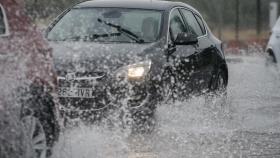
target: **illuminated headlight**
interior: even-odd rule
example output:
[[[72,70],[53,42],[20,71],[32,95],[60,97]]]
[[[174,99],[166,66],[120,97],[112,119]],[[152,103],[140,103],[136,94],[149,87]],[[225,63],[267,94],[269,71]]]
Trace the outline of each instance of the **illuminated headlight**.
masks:
[[[136,64],[130,65],[128,67],[127,71],[127,75],[128,79],[141,79],[145,78],[150,70],[151,66],[151,61],[144,61],[146,62],[141,62]]]
[[[128,68],[128,77],[132,78],[136,78],[143,77],[145,72],[145,68],[143,67],[136,67],[134,68]]]
[[[151,61],[143,61],[145,62],[141,62],[134,64],[126,66],[117,71],[116,75],[118,79],[119,78],[125,77],[129,80],[141,80],[145,78],[149,72],[151,67]]]

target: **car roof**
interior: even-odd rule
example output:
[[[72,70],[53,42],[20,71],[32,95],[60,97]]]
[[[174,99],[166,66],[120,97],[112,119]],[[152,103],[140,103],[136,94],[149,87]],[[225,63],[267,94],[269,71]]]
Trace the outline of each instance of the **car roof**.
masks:
[[[173,8],[173,7],[177,7],[180,6],[189,8],[197,12],[198,13],[194,8],[184,3],[180,2],[175,2],[160,0],[90,0],[92,1],[87,1],[79,4],[74,7],[74,8],[78,8],[97,7],[103,7],[107,8],[107,7],[126,8],[144,9],[163,10],[169,10]]]

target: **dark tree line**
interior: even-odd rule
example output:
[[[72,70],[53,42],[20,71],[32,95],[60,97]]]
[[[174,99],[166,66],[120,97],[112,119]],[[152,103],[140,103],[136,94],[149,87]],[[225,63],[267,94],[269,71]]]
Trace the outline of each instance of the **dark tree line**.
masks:
[[[234,27],[236,15],[236,4],[237,0],[181,0],[190,4],[196,8],[201,12],[203,13],[207,20],[211,25],[213,25],[218,26],[215,24],[223,23],[225,26]],[[257,1],[259,0],[239,0],[240,25],[241,28],[254,28],[256,27],[257,19]],[[269,28],[268,27],[269,17],[269,3],[273,1],[274,2],[278,2],[280,5],[280,0],[260,0],[261,3],[260,8],[261,13],[259,17],[262,25],[261,27],[265,29]]]
[[[267,30],[269,21],[269,2],[274,1],[278,2],[280,5],[280,0],[173,0],[176,1],[182,1],[187,3],[193,6],[199,10],[203,15],[206,19],[212,29],[216,30],[217,32],[221,33],[224,28],[234,29],[236,22],[236,2],[239,1],[239,6],[238,10],[240,15],[239,16],[239,29],[258,29]],[[86,0],[26,0],[26,8],[28,13],[34,20],[39,19],[48,19],[56,16],[60,13],[65,9],[77,3]],[[261,2],[260,10],[261,12],[257,15],[257,1]],[[255,26],[258,24],[257,19],[259,16],[259,21],[260,26]]]

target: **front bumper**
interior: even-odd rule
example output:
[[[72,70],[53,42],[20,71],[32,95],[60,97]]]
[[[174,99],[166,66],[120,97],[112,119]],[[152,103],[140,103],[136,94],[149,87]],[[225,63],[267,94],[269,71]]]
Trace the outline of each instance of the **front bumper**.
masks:
[[[77,81],[73,80],[71,82],[75,82],[77,87],[82,88],[92,88],[95,90],[94,94],[94,98],[66,98],[60,97],[61,111],[63,116],[69,117],[73,119],[76,118],[96,120],[103,118],[109,115],[112,111],[121,110],[129,111],[128,112],[133,115],[139,113],[149,113],[155,109],[155,103],[153,95],[149,93],[149,82],[145,81],[141,82],[133,82],[125,80],[118,80],[111,77],[104,77],[104,78],[96,80],[94,85],[92,84],[93,82],[87,80],[81,81]],[[71,86],[70,81],[63,79],[59,79],[59,86],[65,87],[66,86]]]

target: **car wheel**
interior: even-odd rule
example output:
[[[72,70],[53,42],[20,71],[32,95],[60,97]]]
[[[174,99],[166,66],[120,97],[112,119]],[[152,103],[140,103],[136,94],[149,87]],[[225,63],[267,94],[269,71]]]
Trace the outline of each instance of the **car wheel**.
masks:
[[[267,52],[266,59],[266,65],[269,65],[277,63],[276,57],[275,56],[272,50],[268,50]]]
[[[215,93],[213,94],[219,94],[221,95],[226,94],[227,83],[227,79],[226,74],[223,70],[220,69],[218,72],[216,77],[215,77],[213,82],[211,86],[211,90]]]
[[[165,103],[175,98],[175,88],[176,90],[175,86],[176,80],[174,76],[174,74],[173,76],[170,70],[169,71],[167,70],[162,76],[162,80],[161,87],[162,99],[164,103]]]
[[[227,104],[227,76],[224,70],[219,70],[217,74],[213,79],[213,81],[210,88],[211,91],[210,92],[207,96],[206,94],[206,102],[205,102],[208,106],[213,104],[216,106],[222,107],[223,109],[226,108]]]
[[[24,126],[26,133],[29,139],[30,141],[31,139],[31,146],[34,154],[34,158],[47,158],[48,148],[47,143],[47,139],[45,131],[40,121],[36,117],[32,116],[24,116],[26,117],[22,118],[22,122]]]
[[[134,115],[133,118],[133,122],[132,131],[135,133],[152,133],[154,131],[156,123],[155,114],[155,113],[156,112],[152,111],[148,114],[144,114],[140,112]]]
[[[55,115],[55,111],[52,108],[54,107],[54,103],[51,96],[41,93],[43,92],[38,92],[36,96],[33,92],[31,95],[32,97],[28,96],[28,98],[22,100],[22,104],[21,115],[22,121],[25,122],[29,123],[29,126],[31,126],[30,122],[31,123],[36,123],[34,127],[38,128],[40,127],[41,128],[42,127],[46,140],[46,144],[48,149],[46,154],[48,158],[49,157],[50,157],[52,153],[52,148],[54,145],[55,141],[59,140],[58,139],[60,130],[58,125],[58,121]],[[30,94],[30,93],[26,93],[26,94]],[[42,95],[37,95],[40,94]]]

